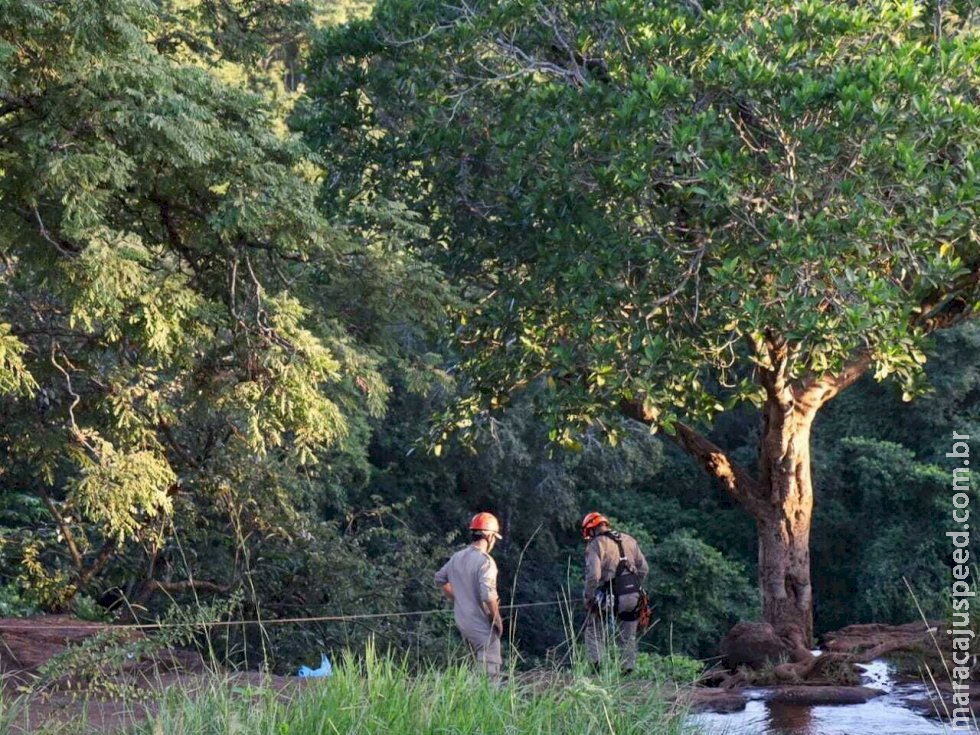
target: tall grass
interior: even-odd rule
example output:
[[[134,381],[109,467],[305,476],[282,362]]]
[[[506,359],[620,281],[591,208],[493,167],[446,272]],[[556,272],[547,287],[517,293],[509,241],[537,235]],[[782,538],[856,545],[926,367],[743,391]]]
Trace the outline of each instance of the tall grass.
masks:
[[[945,650],[940,644],[935,629],[930,627],[930,622],[919,602],[917,597],[908,579],[903,576],[903,581],[911,596],[920,618],[925,625],[941,666],[945,675],[945,680],[949,685],[950,691],[954,690],[954,684],[963,682],[953,677],[950,659],[953,650],[951,645]],[[924,661],[921,667],[923,680],[928,679],[927,684],[931,686],[930,696],[933,706],[945,725],[951,723],[953,713],[932,668]],[[974,596],[980,589],[980,566],[972,565],[971,583]],[[969,652],[971,665],[975,660],[980,643],[974,638]],[[971,711],[969,716],[974,732],[980,732],[980,723],[975,713]],[[943,622],[947,623],[952,620],[952,597],[948,596],[948,605]]]
[[[148,673],[149,680],[135,686],[132,678],[109,665],[130,649],[122,644],[109,652],[72,649],[55,669],[62,674],[69,670],[94,686],[79,691],[79,698],[58,696],[67,703],[64,709],[35,711],[44,687],[21,693],[0,690],[0,735],[79,735],[86,732],[113,735],[331,735],[367,733],[465,735],[479,733],[677,735],[682,732],[683,710],[671,703],[678,690],[667,670],[655,666],[636,679],[620,679],[617,646],[607,645],[601,674],[594,675],[584,653],[569,600],[564,600],[562,615],[568,638],[545,667],[523,672],[515,670],[520,657],[513,646],[507,657],[512,668],[501,684],[473,671],[469,655],[448,655],[455,663],[422,667],[413,656],[395,653],[379,654],[371,638],[361,652],[344,654],[330,679],[304,679],[224,672],[206,629],[202,655],[210,663],[205,672],[175,678]],[[108,728],[102,717],[104,703],[115,703]],[[149,645],[139,658],[156,662],[156,649]],[[163,654],[172,640],[161,640]]]
[[[3,682],[0,679],[0,735],[5,735],[13,730],[14,724],[20,715],[23,704],[23,697],[11,697],[4,694],[2,686]]]
[[[260,686],[236,686],[233,679],[212,676],[201,690],[172,689],[164,693],[158,712],[131,730],[132,735],[353,735],[360,733],[389,733],[393,735],[497,733],[561,734],[675,735],[681,732],[681,713],[674,711],[657,688],[646,683],[622,683],[612,677],[596,679],[567,672],[532,677],[513,675],[497,685],[464,665],[414,672],[407,664],[389,656],[378,656],[370,645],[361,659],[347,656],[331,678],[300,681],[278,690],[270,683]]]

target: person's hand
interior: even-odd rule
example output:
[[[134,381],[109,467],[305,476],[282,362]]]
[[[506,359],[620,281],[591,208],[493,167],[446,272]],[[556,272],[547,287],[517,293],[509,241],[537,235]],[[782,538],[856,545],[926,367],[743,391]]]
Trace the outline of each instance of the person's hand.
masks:
[[[493,630],[495,631],[498,636],[502,637],[503,631],[503,622],[502,617],[498,614],[493,618],[492,623]]]

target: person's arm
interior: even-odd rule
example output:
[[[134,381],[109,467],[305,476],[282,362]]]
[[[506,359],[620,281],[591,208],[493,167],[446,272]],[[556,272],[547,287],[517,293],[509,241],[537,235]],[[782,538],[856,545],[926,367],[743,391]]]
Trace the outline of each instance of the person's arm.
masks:
[[[641,585],[644,583],[649,572],[648,563],[639,546],[638,543],[635,543],[635,551],[636,553],[634,565],[635,564],[637,574]]]
[[[434,577],[435,584],[441,587],[443,593],[451,602],[454,598],[452,586],[449,580],[449,568],[451,560],[441,567],[435,574]]]
[[[487,605],[491,618],[491,625],[498,636],[502,636],[503,632],[503,623],[499,605],[499,598],[495,597],[487,601]]]
[[[492,558],[488,556],[480,571],[480,589],[481,599],[491,620],[491,625],[499,637],[503,632],[503,623],[499,605],[499,598],[497,592],[497,567]]]
[[[591,610],[595,607],[595,593],[601,582],[601,560],[599,554],[599,540],[591,540],[586,547],[585,564],[585,573],[583,594],[586,609]]]

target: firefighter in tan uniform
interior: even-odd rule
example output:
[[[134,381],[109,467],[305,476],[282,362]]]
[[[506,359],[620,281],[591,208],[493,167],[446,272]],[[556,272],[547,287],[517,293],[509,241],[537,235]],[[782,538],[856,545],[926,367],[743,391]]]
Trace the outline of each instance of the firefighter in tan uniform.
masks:
[[[469,527],[473,543],[455,553],[435,575],[435,583],[441,587],[446,597],[453,602],[455,623],[473,652],[480,667],[493,679],[499,678],[502,661],[501,640],[503,628],[497,592],[497,566],[490,554],[497,540],[502,539],[499,522],[491,513],[480,513],[473,517]]]
[[[648,574],[648,563],[633,536],[612,530],[607,519],[599,513],[591,512],[582,520],[582,534],[586,542],[584,600],[589,615],[585,628],[585,641],[588,657],[594,669],[598,670],[603,641],[608,627],[606,623],[610,615],[615,615],[622,670],[627,675],[633,671],[636,661],[636,637],[641,604],[642,585]]]

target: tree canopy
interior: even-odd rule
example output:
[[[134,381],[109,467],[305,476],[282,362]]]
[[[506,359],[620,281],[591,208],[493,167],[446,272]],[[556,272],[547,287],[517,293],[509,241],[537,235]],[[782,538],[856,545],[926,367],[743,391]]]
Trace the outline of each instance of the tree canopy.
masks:
[[[484,392],[475,411],[505,401],[510,389],[541,377],[557,388],[558,415],[582,423],[618,412],[623,401],[640,403],[639,412],[667,427],[677,418],[708,418],[741,400],[761,402],[765,394],[756,373],[786,359],[785,380],[811,384],[821,375],[841,373],[857,358],[872,363],[877,377],[896,376],[911,395],[920,387],[923,336],[933,327],[954,321],[975,306],[977,296],[978,36],[971,18],[948,11],[935,25],[922,3],[744,2],[704,4],[568,3],[554,9],[533,1],[459,5],[380,2],[372,19],[326,35],[313,54],[314,94],[308,131],[345,166],[330,182],[339,202],[368,190],[398,197],[432,222],[430,245],[453,274],[465,280],[473,301],[457,340],[471,357],[465,366]],[[785,358],[771,355],[766,336],[785,341]]]
[[[400,347],[439,320],[440,281],[435,270],[417,263],[399,238],[420,228],[402,208],[381,202],[359,208],[357,218],[327,220],[316,205],[320,169],[295,136],[286,132],[267,98],[216,77],[207,66],[211,57],[173,58],[161,37],[174,27],[155,3],[120,0],[77,3],[6,2],[0,14],[0,386],[7,397],[0,405],[2,450],[28,492],[40,494],[70,560],[52,593],[66,600],[102,569],[122,541],[138,541],[149,550],[148,584],[153,580],[153,561],[176,516],[187,522],[196,504],[292,506],[283,489],[309,473],[325,452],[361,446],[367,418],[383,414],[389,389],[382,372],[399,364]],[[218,54],[253,53],[236,38],[222,37]]]
[[[760,580],[765,620],[809,641],[813,634],[809,539],[813,497],[810,462],[811,427],[819,409],[866,373],[898,379],[908,400],[923,390],[926,337],[975,313],[980,298],[979,214],[980,36],[970,3],[928,6],[908,0],[858,3],[763,1],[652,4],[621,1],[602,3],[478,2],[461,4],[381,2],[371,19],[324,36],[314,53],[312,99],[304,128],[342,167],[328,185],[327,201],[339,205],[366,192],[403,201],[432,224],[427,250],[462,284],[469,304],[460,314],[456,339],[471,386],[444,421],[437,443],[453,432],[476,433],[493,426],[488,413],[531,384],[552,420],[551,438],[576,448],[582,428],[616,439],[626,418],[664,429],[757,520]],[[696,428],[743,402],[762,408],[756,468],[737,462]]]

